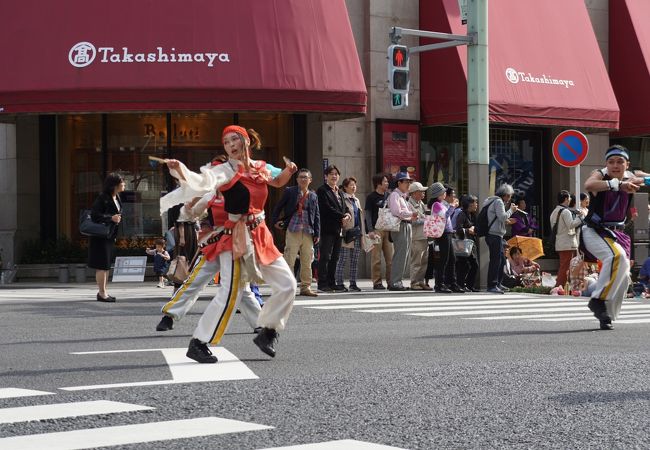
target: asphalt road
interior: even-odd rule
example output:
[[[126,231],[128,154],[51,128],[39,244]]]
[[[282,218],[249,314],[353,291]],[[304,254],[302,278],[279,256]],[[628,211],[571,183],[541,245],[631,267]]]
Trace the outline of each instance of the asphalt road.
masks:
[[[92,286],[64,291],[46,287],[0,291],[1,334],[0,395],[8,388],[45,391],[51,395],[0,398],[0,448],[39,448],[4,438],[104,428],[111,437],[129,435],[122,426],[172,421],[153,433],[163,441],[130,444],[123,448],[188,448],[251,449],[322,443],[324,448],[336,448],[332,441],[352,440],[361,442],[340,444],[339,448],[377,448],[381,445],[408,449],[463,448],[650,448],[650,301],[629,301],[623,307],[624,316],[613,331],[596,331],[597,321],[588,318],[585,300],[542,297],[467,295],[443,296],[419,293],[393,293],[327,294],[315,299],[298,298],[287,329],[280,336],[277,358],[271,360],[252,344],[252,332],[238,314],[221,344],[234,358],[218,362],[222,380],[189,382],[203,367],[181,357],[207,301],[198,301],[193,312],[168,333],[155,332],[165,293],[143,285],[117,290],[118,304],[104,304],[92,300]],[[214,417],[247,423],[250,431],[236,431],[228,421],[225,434],[176,438],[175,433],[184,427],[182,420]],[[71,404],[72,411],[55,418],[34,419],[38,405]],[[72,434],[79,449],[94,441]],[[96,401],[110,401],[109,410],[93,410]],[[199,428],[212,434],[219,427],[198,422]],[[55,448],[57,435],[47,435],[48,448]],[[89,386],[118,384],[122,386],[95,388]],[[137,428],[137,437],[147,434]]]

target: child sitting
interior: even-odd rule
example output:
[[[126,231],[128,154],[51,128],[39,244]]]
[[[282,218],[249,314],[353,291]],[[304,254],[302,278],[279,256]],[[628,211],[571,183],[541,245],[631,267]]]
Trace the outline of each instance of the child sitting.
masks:
[[[155,244],[155,248],[150,249],[146,249],[146,254],[154,257],[154,273],[158,276],[159,282],[157,286],[159,288],[165,288],[164,277],[167,270],[167,263],[170,259],[170,255],[164,248],[165,243],[163,239],[156,239]]]

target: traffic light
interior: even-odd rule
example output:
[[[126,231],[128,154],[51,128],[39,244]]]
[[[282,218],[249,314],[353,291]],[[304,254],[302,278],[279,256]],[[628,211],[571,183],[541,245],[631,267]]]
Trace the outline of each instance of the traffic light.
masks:
[[[409,55],[407,46],[397,44],[388,46],[388,53],[389,63],[388,67],[389,85],[389,91],[393,94],[408,94],[410,82],[409,71]]]
[[[391,99],[391,106],[393,110],[405,109],[408,105],[408,94],[406,94],[392,93],[391,95],[390,93]]]

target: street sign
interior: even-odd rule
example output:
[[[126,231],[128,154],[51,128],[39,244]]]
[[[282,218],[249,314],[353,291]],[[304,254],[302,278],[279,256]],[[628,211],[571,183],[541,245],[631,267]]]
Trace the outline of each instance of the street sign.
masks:
[[[565,167],[575,167],[580,165],[584,160],[588,154],[589,144],[585,135],[579,131],[575,130],[565,130],[556,137],[552,145],[553,155],[557,163]]]
[[[115,262],[112,280],[114,282],[143,282],[145,276],[147,261],[147,256],[130,256],[128,257],[116,257]]]

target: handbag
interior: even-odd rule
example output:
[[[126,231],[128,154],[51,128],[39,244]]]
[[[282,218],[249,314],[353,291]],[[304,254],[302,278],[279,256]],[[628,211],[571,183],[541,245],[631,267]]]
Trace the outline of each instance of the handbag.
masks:
[[[471,256],[474,245],[474,241],[470,239],[460,239],[452,238],[452,248],[456,256],[467,257]]]
[[[359,227],[355,227],[349,229],[345,231],[344,236],[344,242],[347,244],[352,242],[359,238],[360,234],[361,236],[361,231]]]
[[[371,238],[368,234],[364,234],[362,238],[362,246],[365,252],[370,252],[373,250],[374,246],[381,243],[381,236],[376,234],[374,239]]]
[[[437,214],[433,214],[425,216],[423,227],[423,232],[426,237],[431,238],[439,238],[443,235],[446,225],[446,216],[442,216]]]
[[[109,224],[94,222],[91,215],[91,210],[82,210],[80,216],[79,230],[82,235],[92,237],[98,237],[106,239],[110,238],[114,231],[112,223]]]
[[[401,223],[401,219],[397,217],[392,214],[389,207],[384,207],[378,209],[378,217],[377,221],[375,225],[375,229],[381,231],[389,231],[398,232],[400,228]]]
[[[189,266],[187,260],[185,256],[178,256],[171,261],[167,274],[168,279],[174,283],[183,283],[187,278],[189,274]]]

